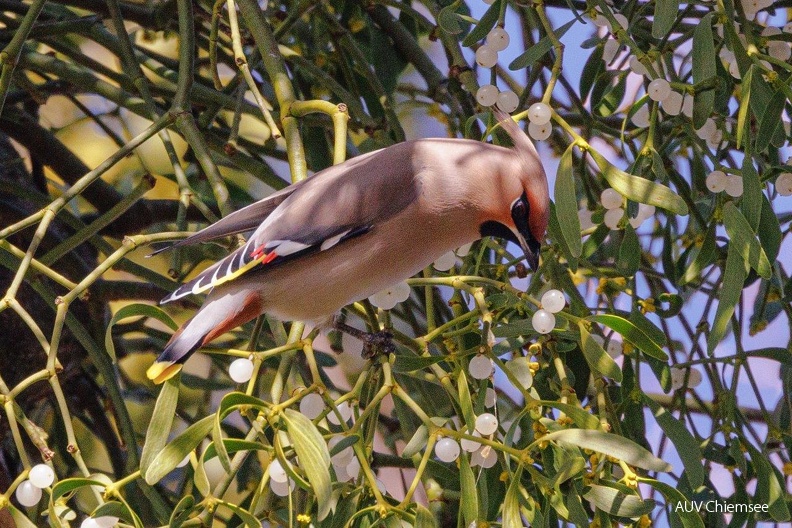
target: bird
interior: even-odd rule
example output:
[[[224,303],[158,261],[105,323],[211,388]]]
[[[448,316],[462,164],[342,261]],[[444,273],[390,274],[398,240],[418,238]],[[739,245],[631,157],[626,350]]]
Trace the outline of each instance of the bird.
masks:
[[[193,352],[228,331],[264,313],[284,321],[301,321],[325,324],[346,305],[368,297],[413,276],[447,252],[486,236],[500,237],[519,244],[531,269],[536,270],[549,219],[548,183],[541,159],[530,139],[508,114],[496,109],[496,117],[514,145],[510,148],[462,138],[431,138],[411,140],[351,158],[243,208],[170,247],[193,244],[253,230],[246,243],[165,297],[160,304],[210,291],[199,311],[175,332],[146,374],[154,383],[162,383],[176,374]]]

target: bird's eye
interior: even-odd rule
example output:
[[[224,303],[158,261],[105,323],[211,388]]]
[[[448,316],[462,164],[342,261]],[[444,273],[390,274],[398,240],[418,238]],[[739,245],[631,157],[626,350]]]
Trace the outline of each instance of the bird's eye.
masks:
[[[528,211],[528,206],[527,197],[524,192],[523,195],[515,201],[512,205],[511,209],[511,213],[513,218],[526,218]]]

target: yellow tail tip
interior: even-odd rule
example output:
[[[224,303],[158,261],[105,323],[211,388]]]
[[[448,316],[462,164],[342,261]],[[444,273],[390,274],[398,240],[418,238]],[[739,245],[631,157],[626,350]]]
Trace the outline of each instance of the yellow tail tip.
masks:
[[[182,364],[167,362],[155,362],[147,371],[147,377],[156,384],[160,384],[168,380],[178,373],[182,368]]]

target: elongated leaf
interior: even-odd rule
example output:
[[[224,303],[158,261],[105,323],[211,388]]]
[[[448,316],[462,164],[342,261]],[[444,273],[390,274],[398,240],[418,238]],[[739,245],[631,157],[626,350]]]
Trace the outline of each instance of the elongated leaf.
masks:
[[[292,409],[285,409],[283,419],[302,468],[307,476],[315,494],[318,505],[318,520],[324,519],[329,512],[332,504],[330,471],[331,461],[327,446],[321,434],[311,420],[299,412]]]
[[[652,36],[657,39],[663,39],[673,26],[677,16],[680,2],[677,0],[657,0],[655,4],[654,17],[652,28]]]
[[[478,510],[479,500],[476,485],[476,480],[468,461],[467,455],[464,452],[459,459],[459,472],[461,495],[460,508],[466,527],[478,519]]]
[[[234,512],[234,514],[241,518],[245,525],[249,528],[261,528],[261,522],[254,517],[250,512],[243,508],[231,502],[222,501],[218,501],[219,504],[229,509]]]
[[[716,56],[711,22],[713,14],[709,13],[703,17],[694,30],[692,58],[692,73],[696,84],[712,79],[716,76]],[[693,123],[695,128],[700,129],[712,113],[715,99],[715,90],[711,88],[704,90],[697,90],[694,97]]]
[[[644,448],[632,441],[620,436],[602,431],[582,429],[565,429],[546,434],[539,441],[557,441],[570,443],[580,448],[600,452],[624,461],[630,465],[651,471],[664,472],[672,471],[671,465],[655,456]]]
[[[511,526],[518,527],[523,525],[520,513],[520,489],[521,487],[520,480],[524,466],[520,465],[511,477],[511,481],[505,495],[503,503],[503,518],[502,520],[503,526]]]
[[[745,446],[751,456],[751,460],[753,464],[757,477],[756,499],[758,504],[768,504],[768,512],[773,519],[780,522],[790,520],[790,513],[786,503],[786,495],[785,488],[781,483],[783,481],[768,460],[765,454],[760,452],[747,442]]]
[[[418,453],[424,448],[426,447],[428,438],[428,430],[425,425],[421,425],[416,430],[412,437],[405,447],[402,453],[401,457],[409,458]]]
[[[622,382],[622,373],[619,367],[598,342],[592,338],[585,324],[582,320],[579,324],[579,328],[581,339],[581,349],[590,367],[605,376],[612,379],[617,382]]]
[[[556,213],[559,219],[559,226],[569,253],[574,257],[579,257],[582,249],[581,233],[578,215],[578,205],[573,168],[573,146],[570,146],[563,154],[559,163],[554,190]]]
[[[523,53],[509,64],[509,70],[516,70],[526,68],[533,65],[554,47],[549,36],[545,36],[536,44],[530,47]],[[574,19],[555,30],[555,35],[560,39],[574,24],[577,21]]]
[[[470,47],[486,37],[498,20],[501,7],[502,0],[496,0],[488,9],[479,21],[479,22],[464,39],[462,43],[463,46]]]
[[[260,443],[233,438],[226,438],[222,440],[227,454],[233,454],[240,451],[261,451],[266,450],[266,446]],[[216,445],[212,441],[203,453],[201,459],[205,462],[218,455]]]
[[[759,127],[757,132],[755,146],[756,152],[761,153],[767,149],[777,129],[783,126],[781,117],[787,98],[783,91],[777,91],[772,97],[769,103],[762,114],[759,123]]]
[[[472,434],[475,426],[475,414],[473,410],[473,406],[466,375],[464,370],[460,370],[458,381],[459,404],[461,408],[463,416],[468,432]]]
[[[442,356],[418,356],[409,352],[407,353],[400,353],[395,355],[395,361],[393,365],[393,370],[396,372],[412,372],[423,369],[447,359]]]
[[[693,250],[691,261],[680,279],[680,284],[684,285],[701,278],[703,270],[708,266],[713,263],[716,255],[715,228],[715,224],[711,223],[704,237],[701,247]]]
[[[629,342],[646,354],[662,361],[668,361],[668,356],[650,336],[630,321],[619,316],[608,314],[588,316],[587,320],[603,324],[614,330],[620,334]]]
[[[743,135],[750,129],[745,125],[748,121],[748,112],[751,107],[751,90],[753,85],[752,80],[755,68],[752,64],[748,69],[746,74],[743,76],[740,90],[741,96],[740,107],[738,111],[738,117],[736,131],[736,144],[737,148],[741,148],[743,141]]]
[[[231,461],[223,440],[220,412],[215,413],[215,418],[212,430],[212,439],[219,459],[224,470],[229,474],[231,473]]]
[[[769,279],[772,273],[772,267],[761,245],[757,239],[748,221],[732,201],[723,206],[723,222],[730,239],[729,252],[736,251],[762,278]]]
[[[107,327],[105,334],[105,348],[114,363],[116,362],[115,346],[113,341],[112,330],[113,326],[119,321],[128,317],[141,316],[153,318],[165,324],[173,330],[179,327],[166,312],[155,306],[137,303],[125,306],[118,310],[111,319]]]
[[[174,508],[169,521],[168,526],[171,528],[180,528],[185,521],[187,520],[194,510],[195,504],[195,500],[193,496],[187,495],[180,500]]]
[[[146,482],[151,485],[158,482],[177,466],[181,461],[205,439],[212,429],[214,421],[214,416],[210,415],[193,424],[162,449],[151,462],[145,472],[141,470],[141,474]]]
[[[734,312],[742,291],[744,282],[748,274],[748,270],[745,262],[736,247],[729,247],[721,287],[716,314],[707,341],[708,350],[711,354],[717,345],[725,336],[729,322]]]
[[[641,250],[638,238],[634,228],[629,223],[625,225],[622,242],[619,248],[619,252],[617,262],[617,266],[622,275],[626,277],[632,277],[638,271],[640,264]]]
[[[621,194],[631,200],[662,208],[676,214],[683,215],[688,214],[688,208],[684,201],[668,187],[643,178],[628,174],[612,165],[601,155],[590,148],[589,153],[600,169],[604,178],[608,181],[609,185]]]
[[[783,238],[778,216],[774,212],[770,203],[766,196],[762,193],[762,210],[758,234],[761,245],[765,251],[769,261],[774,262],[778,256]],[[791,289],[785,288],[788,292],[792,293]]]
[[[438,24],[443,31],[452,35],[457,35],[463,31],[460,21],[459,15],[456,12],[457,7],[459,6],[459,2],[455,2],[445,7],[438,13],[437,20]]]
[[[15,528],[36,528],[36,524],[30,521],[26,515],[10,503],[6,503],[4,506],[9,512],[15,524]]]
[[[677,508],[675,505],[689,503],[691,499],[684,495],[677,489],[665,483],[653,479],[645,478],[641,478],[640,482],[645,483],[656,489],[666,498],[666,502],[670,505],[670,515],[677,518],[685,528],[704,528],[705,526],[702,519],[698,513],[694,511],[687,512],[684,508]]]
[[[67,494],[87,486],[97,486],[103,490],[107,485],[107,482],[103,482],[95,479],[75,477],[77,478],[69,478],[60,480],[53,486],[51,496],[51,502],[53,503],[57,502],[60,498]]]
[[[678,420],[661,405],[645,394],[641,394],[643,401],[651,410],[657,422],[674,445],[685,468],[687,479],[691,489],[696,489],[703,484],[706,474],[702,463],[703,457],[699,444],[687,429],[683,423]]]
[[[623,517],[636,518],[649,513],[654,509],[655,504],[653,500],[642,501],[640,497],[623,493],[616,489],[611,487],[592,484],[588,492],[584,494],[584,498],[594,503],[596,507],[609,513],[614,516]]]
[[[415,528],[433,528],[437,527],[437,523],[435,518],[433,514],[425,507],[419,504],[417,508],[415,524]]]
[[[762,193],[763,187],[759,175],[754,166],[751,157],[746,155],[743,160],[742,169],[742,176],[744,187],[741,203],[741,211],[748,222],[753,232],[757,232],[759,226],[762,208]]]
[[[539,400],[538,403],[542,405],[558,409],[572,419],[577,426],[586,429],[597,429],[600,427],[600,423],[597,417],[582,409],[573,405],[563,403],[549,400]]]
[[[175,416],[179,392],[180,376],[176,375],[163,384],[155,405],[146,435],[146,441],[143,448],[140,461],[141,473],[146,474],[151,463],[162,450],[166,443],[172,427],[172,423]]]
[[[580,474],[586,468],[586,461],[583,457],[575,456],[566,459],[553,478],[553,486],[556,488],[568,480]]]

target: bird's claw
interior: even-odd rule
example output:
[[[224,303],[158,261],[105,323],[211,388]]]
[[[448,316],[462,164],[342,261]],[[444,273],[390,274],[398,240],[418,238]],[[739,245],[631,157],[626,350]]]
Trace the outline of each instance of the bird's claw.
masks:
[[[387,355],[396,351],[393,341],[393,335],[387,331],[381,331],[376,333],[368,333],[363,337],[364,345],[362,353],[362,357],[365,359],[373,359],[378,353]]]

